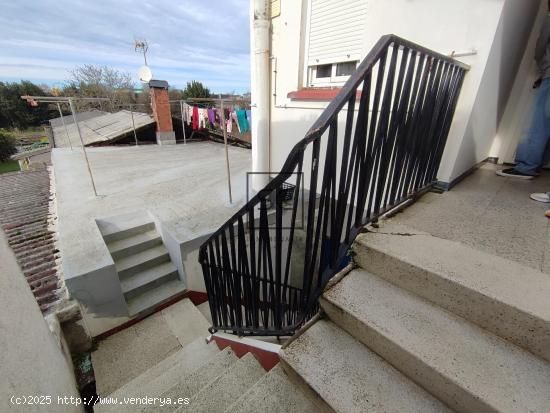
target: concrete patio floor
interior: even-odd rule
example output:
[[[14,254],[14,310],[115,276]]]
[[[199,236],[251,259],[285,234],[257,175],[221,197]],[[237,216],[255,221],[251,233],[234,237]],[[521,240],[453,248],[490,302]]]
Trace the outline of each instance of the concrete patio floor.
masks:
[[[147,212],[180,244],[191,242],[199,245],[202,238],[215,230],[246,202],[246,173],[251,170],[251,151],[229,146],[233,202],[229,203],[224,145],[211,142],[195,142],[184,145],[124,147],[106,147],[88,148],[87,152],[98,195],[94,196],[93,189],[82,149],[55,148],[52,152],[52,161],[54,169],[60,247],[65,280],[93,274],[113,264],[112,260],[95,220],[136,213]],[[201,271],[196,257],[189,256],[188,281],[187,288],[193,289],[189,279],[195,279],[199,287],[203,284]],[[126,320],[122,318],[110,320],[109,325],[114,326]],[[105,329],[89,325],[94,335]]]
[[[430,233],[434,236],[463,243],[486,252],[512,260],[546,273],[550,273],[550,220],[544,216],[544,212],[550,208],[550,204],[545,204],[530,200],[529,195],[533,192],[546,192],[550,190],[550,171],[545,171],[537,178],[531,181],[524,181],[496,176],[494,171],[503,167],[491,164],[485,164],[450,191],[442,194],[428,193],[415,203],[393,218],[392,222]]]

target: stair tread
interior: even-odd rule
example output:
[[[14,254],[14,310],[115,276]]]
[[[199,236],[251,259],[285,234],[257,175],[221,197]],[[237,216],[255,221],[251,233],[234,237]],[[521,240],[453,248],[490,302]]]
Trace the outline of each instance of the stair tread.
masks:
[[[385,222],[379,231],[360,235],[354,245],[355,261],[362,267],[381,277],[446,309],[550,361],[550,306],[547,301],[550,294],[550,277],[540,271],[459,243],[439,238],[402,225]]]
[[[121,272],[147,262],[151,260],[159,257],[168,254],[168,251],[164,245],[160,245],[148,249],[144,251],[134,254],[130,256],[115,260],[115,265],[118,272]]]
[[[453,384],[450,388],[461,388],[468,394],[499,411],[523,411],[542,412],[550,406],[550,365],[532,354],[441,308],[362,269],[356,269],[348,274],[342,281],[324,293],[321,305],[330,316],[334,313],[334,318],[346,313],[355,321],[348,327],[360,336],[362,326],[368,327],[360,341],[375,343],[379,348],[374,349],[388,360],[397,362],[399,370],[410,368],[409,374],[421,382],[428,379],[419,370],[407,366],[405,361],[398,357],[410,357],[440,375],[441,379]],[[403,349],[406,355],[396,353],[395,348]],[[331,305],[337,308],[333,313],[330,309]],[[457,396],[449,394],[450,399]]]
[[[266,374],[247,392],[229,408],[225,412],[232,413],[254,413],[258,412],[281,413],[317,413],[319,409],[289,378],[280,365],[280,363]]]
[[[210,310],[209,303],[210,302],[206,301],[203,303],[198,305],[197,308],[202,314],[205,318],[210,324],[211,325],[213,324]]]
[[[115,234],[139,227],[145,227],[153,225],[154,227],[154,223],[149,215],[146,211],[139,211],[117,216],[118,217],[112,217],[106,220],[99,220],[98,225],[100,228],[102,235],[107,238],[111,237]]]
[[[198,338],[188,344],[180,350],[172,354],[154,366],[121,387],[109,396],[120,399],[134,397],[158,397],[166,391],[182,380],[182,376],[188,375],[196,371],[215,357],[220,352],[215,344],[207,344],[204,338]],[[123,406],[118,405],[114,406],[102,405],[94,407],[97,412],[103,413],[119,411]],[[132,410],[136,406],[127,406],[127,410]]]
[[[146,285],[170,274],[177,272],[176,266],[170,261],[162,263],[153,267],[124,278],[121,281],[121,285],[123,293],[129,292]]]
[[[163,317],[173,333],[177,338],[181,345],[186,345],[197,337],[205,337],[209,335],[208,329],[211,325],[193,303],[190,299],[186,298],[162,310]]]
[[[248,353],[224,372],[217,378],[199,391],[195,396],[191,398],[190,404],[194,412],[222,412],[230,406],[237,399],[260,379],[266,373],[259,363],[251,353]],[[184,411],[187,407],[183,407],[180,411]]]
[[[191,398],[200,392],[203,388],[211,383],[239,360],[231,348],[227,347],[202,366],[190,374],[180,376],[180,380],[168,390],[163,393],[161,397],[175,399],[182,397],[186,397]],[[143,412],[158,412],[158,406],[150,406],[142,409]]]
[[[118,240],[107,242],[107,246],[111,254],[114,254],[118,252],[126,249],[149,241],[156,240],[161,240],[160,234],[155,230],[157,229],[153,229],[145,232],[129,236],[129,237]]]
[[[280,352],[281,360],[292,368],[334,411],[350,413],[359,412],[434,412],[452,412],[443,404],[396,370],[381,358],[329,320],[320,320],[315,323]]]
[[[127,303],[130,316],[133,316],[137,314],[161,303],[184,291],[185,289],[185,285],[181,280],[177,279],[166,282],[161,285],[147,291],[128,300]]]

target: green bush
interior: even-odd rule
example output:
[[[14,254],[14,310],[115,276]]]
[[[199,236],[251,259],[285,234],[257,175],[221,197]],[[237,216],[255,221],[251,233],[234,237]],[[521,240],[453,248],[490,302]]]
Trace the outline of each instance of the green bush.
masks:
[[[5,130],[0,129],[0,162],[3,162],[9,160],[11,156],[17,152],[15,144],[15,139],[12,134]]]

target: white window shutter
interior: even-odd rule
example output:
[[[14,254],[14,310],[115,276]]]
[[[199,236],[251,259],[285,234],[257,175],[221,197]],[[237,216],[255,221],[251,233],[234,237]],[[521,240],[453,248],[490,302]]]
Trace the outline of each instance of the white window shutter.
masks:
[[[311,0],[308,47],[308,66],[357,60],[361,59],[361,54],[366,26],[367,0]]]

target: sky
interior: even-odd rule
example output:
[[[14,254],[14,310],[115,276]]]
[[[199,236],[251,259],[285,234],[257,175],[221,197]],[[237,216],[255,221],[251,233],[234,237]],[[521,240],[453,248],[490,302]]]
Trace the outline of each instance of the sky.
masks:
[[[147,59],[155,79],[166,80],[172,87],[183,88],[188,80],[199,80],[214,92],[231,92],[242,93],[250,90],[249,35],[249,0],[0,0],[0,81],[19,81],[23,79],[52,86],[62,86],[69,77],[69,71],[75,67],[84,64],[106,65],[131,73],[136,83],[136,88],[141,86],[136,72],[143,64],[143,56],[134,51],[134,38],[145,38],[149,44]]]

